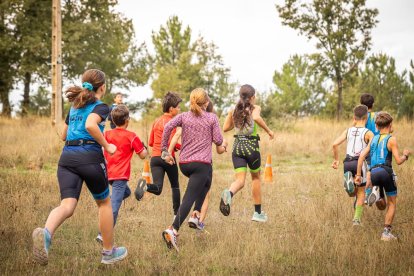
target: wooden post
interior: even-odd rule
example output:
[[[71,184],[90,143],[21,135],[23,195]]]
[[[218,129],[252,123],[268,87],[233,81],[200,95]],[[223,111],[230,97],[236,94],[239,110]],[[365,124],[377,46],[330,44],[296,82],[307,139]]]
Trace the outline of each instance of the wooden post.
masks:
[[[60,0],[53,0],[52,7],[52,101],[51,112],[52,124],[59,124],[62,119],[62,66],[61,43],[61,4]]]

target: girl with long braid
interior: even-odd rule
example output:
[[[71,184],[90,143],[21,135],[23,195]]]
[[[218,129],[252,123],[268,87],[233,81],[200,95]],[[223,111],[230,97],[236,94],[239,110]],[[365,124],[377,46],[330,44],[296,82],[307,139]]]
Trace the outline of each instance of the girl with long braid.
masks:
[[[260,176],[261,158],[259,146],[259,136],[257,130],[259,126],[264,129],[271,139],[274,139],[274,134],[266,124],[260,114],[261,108],[255,104],[255,89],[250,85],[246,84],[241,87],[239,92],[240,98],[234,109],[229,112],[223,127],[224,132],[230,131],[234,128],[236,133],[232,153],[232,159],[234,168],[236,175],[236,181],[231,184],[230,188],[223,191],[220,204],[220,210],[224,216],[230,215],[230,206],[234,195],[243,188],[246,180],[247,167],[249,167],[252,179],[252,190],[254,205],[253,221],[262,222],[267,222],[267,215],[261,209],[261,187]]]

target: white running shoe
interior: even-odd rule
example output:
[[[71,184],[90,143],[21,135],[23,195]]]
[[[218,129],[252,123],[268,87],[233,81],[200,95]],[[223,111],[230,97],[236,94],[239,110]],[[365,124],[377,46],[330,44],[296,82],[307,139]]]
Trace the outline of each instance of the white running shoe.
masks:
[[[268,219],[267,214],[265,214],[262,210],[260,214],[258,212],[254,212],[253,216],[251,220],[253,221],[260,222],[266,222]]]
[[[380,190],[379,186],[373,186],[371,193],[368,195],[367,200],[368,205],[371,206],[375,203],[380,200]]]
[[[177,241],[177,239],[178,233],[175,232],[172,227],[170,227],[163,231],[162,235],[164,240],[165,241],[168,248],[171,249],[172,249],[173,246],[178,253],[179,251]]]
[[[361,223],[362,222],[358,219],[353,219],[352,223],[353,221],[353,226],[362,226]]]
[[[344,173],[344,180],[343,178],[344,184],[343,182],[344,188],[345,190],[350,197],[354,196],[355,194],[355,185],[353,179],[352,173],[348,171]]]
[[[381,240],[384,241],[390,241],[397,240],[397,237],[392,234],[391,231],[384,230],[383,234],[382,232]]]

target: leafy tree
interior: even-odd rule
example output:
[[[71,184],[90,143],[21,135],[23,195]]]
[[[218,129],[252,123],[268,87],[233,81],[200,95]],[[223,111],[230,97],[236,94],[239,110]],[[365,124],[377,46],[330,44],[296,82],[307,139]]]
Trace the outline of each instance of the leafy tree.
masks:
[[[268,97],[269,107],[274,106],[273,110],[269,112],[275,116],[279,116],[282,114],[289,114],[297,116],[305,116],[318,114],[324,106],[325,96],[327,92],[323,85],[327,77],[314,66],[314,62],[307,56],[293,55],[288,62],[283,65],[281,72],[275,71],[273,81],[276,86],[275,92]]]
[[[150,74],[149,62],[145,44],[138,46],[134,44],[134,33],[132,21],[115,12],[114,7],[118,2],[114,0],[66,0],[63,8],[62,29],[64,30],[62,35],[63,43],[62,49],[64,66],[64,75],[69,79],[78,77],[85,70],[91,68],[98,68],[102,70],[106,73],[107,81],[108,99],[111,98],[110,93],[114,86],[129,88],[133,85],[142,85],[147,82]]]
[[[153,62],[153,80],[151,87],[154,92],[154,98],[161,100],[167,91],[177,91],[184,100],[188,100],[190,92],[197,87],[202,87],[206,89],[214,102],[215,108],[220,116],[223,110],[229,103],[229,97],[234,94],[234,84],[228,81],[230,70],[223,65],[223,59],[217,52],[217,46],[213,43],[207,43],[201,36],[193,42],[191,40],[191,30],[189,26],[184,27],[177,16],[172,16],[168,20],[165,26],[161,26],[158,32],[153,32],[152,36],[152,40],[155,50],[155,55],[150,57]]]
[[[285,0],[285,6],[278,5],[276,6],[283,24],[299,31],[299,33],[306,36],[309,40],[313,39],[317,41],[316,46],[319,51],[313,56],[318,62],[318,66],[325,74],[331,78],[336,85],[337,99],[337,120],[341,117],[343,106],[343,85],[344,79],[358,68],[358,64],[363,60],[366,53],[370,48],[371,44],[371,31],[375,26],[377,22],[376,17],[378,13],[378,9],[370,9],[365,6],[366,0],[316,0],[304,3],[299,0]]]
[[[410,70],[408,75],[409,81],[409,88],[405,94],[404,95],[399,110],[399,114],[400,116],[404,116],[413,121],[414,117],[414,64],[412,60],[410,62]]]
[[[18,46],[16,36],[17,38],[15,24],[16,26],[17,11],[21,8],[18,1],[8,0],[2,0],[0,3],[0,99],[2,106],[2,115],[10,117],[12,109],[9,98],[9,91],[13,88],[14,78],[17,74],[19,55]]]
[[[396,70],[395,59],[385,54],[371,55],[366,61],[365,67],[361,72],[361,78],[360,91],[366,93],[372,94],[375,98],[375,104],[374,106],[376,110],[384,110],[401,115],[400,107],[403,102],[404,97],[409,91],[409,86],[406,80],[407,71],[403,71],[400,75]]]
[[[45,88],[41,86],[38,89],[37,93],[34,95],[30,96],[30,103],[28,111],[28,113],[40,116],[50,116],[51,106],[50,94],[52,93]]]

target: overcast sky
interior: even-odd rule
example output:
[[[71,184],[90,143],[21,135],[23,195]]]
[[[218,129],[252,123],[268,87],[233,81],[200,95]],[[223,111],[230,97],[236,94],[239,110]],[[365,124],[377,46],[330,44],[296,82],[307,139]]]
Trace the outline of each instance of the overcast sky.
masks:
[[[137,43],[146,42],[148,47],[152,52],[151,34],[153,30],[158,31],[161,25],[164,25],[170,16],[177,15],[184,25],[189,25],[192,30],[192,35],[195,39],[199,34],[209,41],[213,41],[218,47],[218,52],[223,56],[225,65],[230,67],[232,80],[241,84],[248,83],[252,85],[259,91],[267,91],[273,88],[272,77],[275,70],[279,70],[292,54],[297,54],[311,53],[315,50],[313,42],[309,42],[305,37],[299,36],[295,30],[282,26],[274,4],[285,2],[280,0],[211,0],[207,1],[187,0],[120,0],[117,10],[133,20]],[[379,23],[372,33],[373,39],[373,47],[372,52],[384,52],[395,58],[397,67],[400,71],[409,67],[410,59],[414,59],[414,0],[368,0],[368,5],[379,9]],[[120,89],[124,93],[129,94],[129,100],[133,101],[142,100],[152,96],[152,92],[149,85],[127,91]],[[15,92],[12,98],[14,103],[21,99],[22,92]]]

